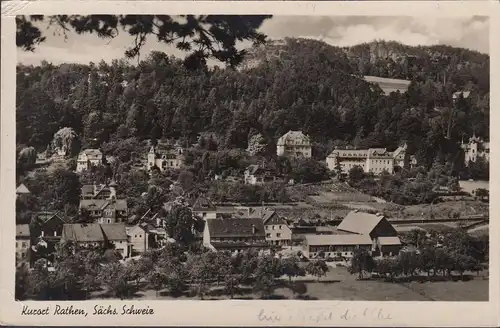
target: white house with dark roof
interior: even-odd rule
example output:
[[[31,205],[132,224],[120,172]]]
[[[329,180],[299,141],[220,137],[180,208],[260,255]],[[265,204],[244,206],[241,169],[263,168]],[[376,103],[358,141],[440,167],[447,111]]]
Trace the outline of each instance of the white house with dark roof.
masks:
[[[203,245],[208,248],[215,251],[223,251],[240,252],[247,249],[265,250],[269,248],[269,244],[266,242],[264,225],[262,219],[258,218],[250,218],[246,219],[236,218],[219,218],[211,220],[206,220],[203,236]]]
[[[392,155],[394,159],[394,164],[395,168],[396,166],[402,168],[412,168],[416,166],[417,165],[416,156],[407,154],[407,145],[405,142],[405,144],[399,147],[393,152],[392,151]]]
[[[203,219],[203,220],[207,220],[216,219],[217,215],[217,209],[215,205],[206,197],[202,195],[198,197],[195,201],[192,206],[192,211],[193,215],[197,216]]]
[[[351,211],[342,221],[337,228],[340,231],[369,236],[375,247],[372,249],[373,255],[396,255],[401,247],[401,242],[395,229],[382,214],[373,214],[357,211]]]
[[[185,161],[184,150],[180,146],[176,146],[172,149],[162,149],[158,146],[152,146],[147,156],[147,170],[151,170],[153,167],[157,167],[160,171],[164,171],[170,168],[174,169],[178,169],[182,167]]]
[[[67,241],[71,241],[80,247],[92,247],[105,246],[109,244],[115,245],[114,247],[122,256],[124,258],[128,257],[130,248],[128,242],[128,238],[124,223],[112,224],[99,224],[95,223],[93,224],[64,224],[61,240],[61,244]]]
[[[332,257],[330,258],[341,257],[348,259],[352,257],[355,249],[358,248],[364,248],[369,251],[372,249],[373,243],[368,235],[363,235],[347,233],[345,234],[339,233],[337,234],[304,234],[304,244],[305,248],[303,253],[306,257],[313,258],[321,257],[323,254],[325,258]]]
[[[334,171],[338,161],[343,173],[347,174],[353,167],[358,166],[362,168],[364,172],[368,173],[379,174],[385,171],[393,174],[394,168],[394,161],[393,154],[389,152],[384,148],[372,148],[368,149],[336,149],[327,157],[326,162],[329,169]]]
[[[16,260],[19,263],[25,263],[29,262],[30,253],[31,245],[31,240],[30,229],[29,224],[21,224],[16,226]]]
[[[78,155],[76,172],[78,172],[79,173],[89,169],[93,166],[98,166],[103,164],[103,156],[102,152],[98,149],[85,149]]]
[[[126,199],[81,199],[79,207],[81,211],[86,210],[91,217],[99,221],[99,223],[107,223],[109,224],[114,223],[121,222],[127,217],[128,213],[128,207]]]
[[[311,158],[312,154],[312,146],[310,137],[306,135],[301,131],[289,131],[277,140],[277,155],[279,156],[302,157],[307,158]]]
[[[398,254],[402,246],[402,244],[394,227],[381,215],[372,214],[358,211],[351,211],[337,227],[332,229],[326,234],[304,234],[304,255],[313,258],[322,256],[327,257],[341,257],[347,259],[351,258],[357,248],[364,248],[374,256],[393,256]]]
[[[474,133],[472,137],[471,136],[466,144],[462,139],[461,146],[462,150],[463,149],[465,156],[464,160],[467,167],[470,162],[476,162],[477,158],[482,157],[485,161],[489,162],[490,148],[490,143],[485,141],[478,137]]]
[[[104,184],[86,184],[82,185],[81,190],[81,199],[102,199],[107,200],[111,199],[116,198],[116,191],[117,183],[113,180],[109,182]]]

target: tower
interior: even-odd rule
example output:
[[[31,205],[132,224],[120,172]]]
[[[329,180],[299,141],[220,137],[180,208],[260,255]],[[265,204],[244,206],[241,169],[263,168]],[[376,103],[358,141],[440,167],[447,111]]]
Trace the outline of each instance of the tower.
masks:
[[[148,154],[148,169],[151,169],[154,165],[155,167],[156,161],[156,151],[154,146],[152,146]]]

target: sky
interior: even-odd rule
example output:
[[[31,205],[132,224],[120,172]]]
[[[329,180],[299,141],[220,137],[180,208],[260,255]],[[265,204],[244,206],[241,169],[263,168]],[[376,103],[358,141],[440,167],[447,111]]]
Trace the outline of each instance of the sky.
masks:
[[[340,16],[276,16],[264,22],[259,31],[267,35],[269,39],[278,39],[286,37],[301,37],[322,40],[329,44],[337,46],[348,46],[376,40],[396,41],[409,45],[429,45],[442,44],[466,48],[484,53],[489,53],[489,17],[410,17]],[[99,62],[103,60],[109,62],[114,59],[124,58],[124,52],[133,43],[133,38],[123,32],[111,40],[103,40],[94,35],[78,35],[74,33],[68,33],[66,39],[52,27],[41,25],[41,29],[47,39],[44,43],[40,44],[34,52],[28,52],[18,49],[18,62],[28,65],[37,65],[43,60],[57,64],[68,62],[79,63]],[[155,36],[149,38],[141,52],[144,56],[152,50],[161,51],[171,55],[182,57],[184,53],[171,46],[156,42]]]

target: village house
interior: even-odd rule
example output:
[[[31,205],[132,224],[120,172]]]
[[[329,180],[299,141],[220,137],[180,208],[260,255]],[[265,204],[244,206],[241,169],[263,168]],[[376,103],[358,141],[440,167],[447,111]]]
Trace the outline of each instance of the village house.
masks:
[[[81,199],[96,199],[107,200],[115,198],[116,200],[116,189],[117,185],[114,180],[110,182],[105,184],[88,184],[82,185],[81,190]]]
[[[278,139],[277,146],[277,155],[280,156],[300,157],[307,158],[311,158],[312,154],[312,148],[311,141],[310,137],[302,133],[302,131],[289,131]]]
[[[269,245],[266,241],[263,221],[259,218],[250,218],[246,219],[234,218],[219,218],[212,220],[207,220],[205,226],[203,234],[203,245],[208,248],[215,251],[223,251],[240,252],[247,249],[264,250],[269,249]]]
[[[313,234],[305,234],[304,236],[305,242],[303,254],[307,257],[312,258],[319,258],[317,257],[330,258],[341,257],[347,259],[351,259],[356,248],[363,248],[370,252],[372,246],[372,242],[369,236],[365,235],[349,234],[344,234],[340,233],[338,234],[327,234],[323,235]]]
[[[273,172],[262,167],[258,165],[249,165],[244,173],[244,183],[254,185],[260,185],[269,182],[275,182],[277,179]]]
[[[81,199],[79,207],[81,213],[85,212],[92,218],[99,221],[97,223],[107,223],[107,224],[123,222],[127,218],[128,214],[128,210],[127,201],[124,199]]]
[[[372,214],[356,210],[348,213],[348,214],[336,228],[341,231],[362,235],[368,235],[373,242],[372,256],[382,255],[383,256],[388,255],[390,256],[398,254],[401,247],[401,242],[395,229],[382,214]]]
[[[399,147],[392,153],[394,160],[394,167],[403,168],[411,168],[409,169],[416,167],[417,163],[416,158],[414,155],[409,155],[407,152],[407,144],[405,143],[404,145]]]
[[[103,156],[102,152],[98,149],[85,149],[78,155],[76,172],[80,173],[86,170],[88,170],[93,166],[98,166],[103,164]]]
[[[195,201],[192,206],[192,211],[193,215],[203,219],[203,220],[207,220],[216,219],[217,215],[217,209],[216,207],[207,197],[203,196],[199,196]]]
[[[128,238],[124,223],[112,224],[98,224],[94,223],[92,224],[65,224],[63,228],[61,243],[72,241],[79,247],[85,248],[90,247],[105,247],[113,245],[116,251],[124,258],[129,257],[130,252],[130,248],[128,244]]]
[[[59,213],[55,212],[40,212],[34,215],[34,222],[36,222],[37,232],[35,238],[41,237],[43,239],[48,243],[59,243],[62,233],[63,226],[66,222]]]
[[[182,167],[185,161],[185,158],[183,154],[184,150],[180,146],[176,146],[172,149],[159,149],[160,147],[152,146],[147,156],[147,169],[148,171],[156,167],[162,172],[170,168],[178,169]]]
[[[289,246],[291,245],[292,237],[292,232],[287,223],[287,222],[274,211],[269,211],[269,210],[264,213],[262,219],[265,229],[266,237],[266,241],[274,245]]]
[[[361,150],[355,149],[336,149],[326,158],[327,165],[330,170],[335,170],[338,160],[343,173],[347,174],[353,167],[358,166],[362,168],[365,173],[380,174],[385,171],[392,173],[394,172],[394,160],[393,155],[384,148],[372,148],[370,149],[365,149]]]
[[[21,263],[29,263],[31,248],[31,240],[30,229],[29,224],[21,224],[16,226],[16,262],[20,264]]]
[[[466,166],[468,166],[469,162],[476,162],[477,158],[481,157],[487,162],[489,162],[490,144],[477,137],[474,133],[473,135],[466,144],[462,139],[461,147],[464,151],[465,155],[464,161]]]
[[[355,250],[361,248],[365,248],[373,257],[386,256],[394,256],[398,254],[402,246],[402,244],[394,227],[380,214],[376,215],[357,211],[351,211],[338,226],[326,234],[304,234],[305,243],[304,248],[304,255],[313,258],[320,256],[333,258],[340,257],[347,259],[352,258]]]
[[[129,239],[129,243],[131,252],[131,256],[143,253],[150,249],[155,249],[160,247],[164,245],[167,239],[165,229],[156,227],[151,224],[143,222],[137,225],[131,226],[126,227],[126,231]]]

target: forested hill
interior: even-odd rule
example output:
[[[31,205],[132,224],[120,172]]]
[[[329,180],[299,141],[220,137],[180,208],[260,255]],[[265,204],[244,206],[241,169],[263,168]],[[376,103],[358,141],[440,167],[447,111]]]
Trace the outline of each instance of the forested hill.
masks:
[[[249,137],[258,132],[265,137],[271,149],[279,136],[291,129],[305,131],[315,140],[314,156],[323,159],[334,146],[349,143],[359,147],[379,146],[394,148],[405,140],[421,161],[430,165],[437,157],[443,161],[456,158],[458,140],[473,133],[488,138],[489,128],[489,57],[466,50],[442,46],[413,48],[391,43],[377,43],[385,46],[361,45],[349,49],[333,47],[318,41],[287,38],[279,44],[272,43],[262,48],[250,50],[249,62],[259,60],[257,64],[237,71],[218,68],[200,71],[186,71],[181,61],[158,53],[153,53],[136,67],[121,61],[86,65],[66,64],[55,66],[45,63],[37,67],[18,66],[17,81],[17,145],[31,145],[43,151],[58,128],[71,127],[82,137],[84,145],[92,140],[96,144],[112,139],[133,137],[144,138],[180,138],[192,143],[200,133],[213,133],[217,138],[219,147],[246,147]],[[364,81],[360,75],[373,75],[398,78],[405,77],[413,79],[407,94],[395,93],[385,97],[381,89]],[[474,91],[470,101],[460,100],[452,112],[452,93],[462,89]],[[439,65],[446,74],[446,83],[434,73],[433,65]],[[417,54],[411,60],[414,66],[405,65],[406,53]],[[449,126],[451,139],[445,138]]]

